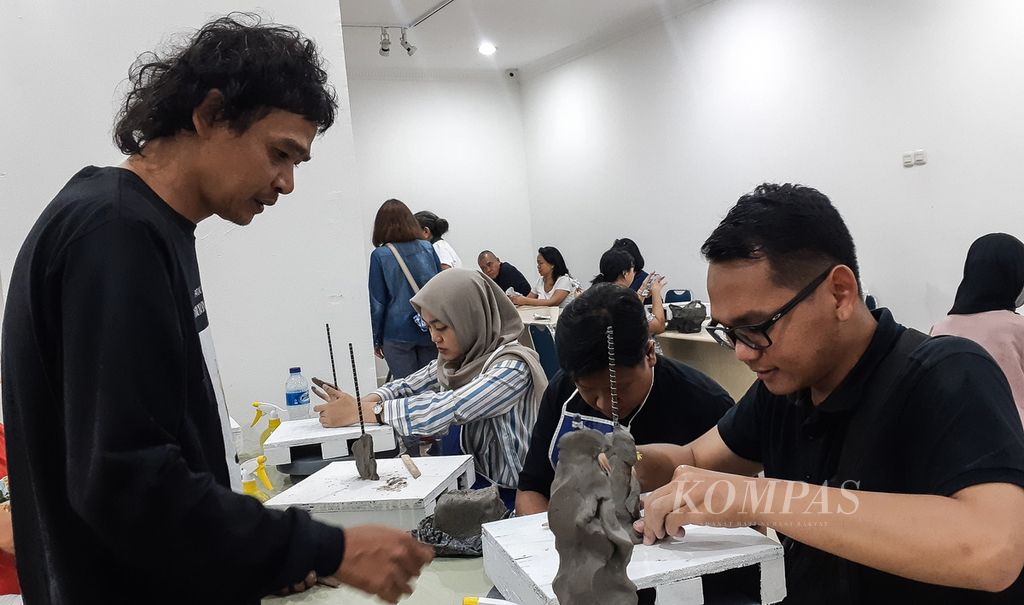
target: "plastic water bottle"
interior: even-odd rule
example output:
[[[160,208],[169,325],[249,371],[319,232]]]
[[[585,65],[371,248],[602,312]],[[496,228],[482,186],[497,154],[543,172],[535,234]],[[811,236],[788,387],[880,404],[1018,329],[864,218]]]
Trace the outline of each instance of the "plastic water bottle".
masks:
[[[307,380],[302,376],[300,367],[291,367],[290,374],[285,386],[286,390],[286,401],[289,420],[305,419],[309,417],[310,404],[309,387]]]

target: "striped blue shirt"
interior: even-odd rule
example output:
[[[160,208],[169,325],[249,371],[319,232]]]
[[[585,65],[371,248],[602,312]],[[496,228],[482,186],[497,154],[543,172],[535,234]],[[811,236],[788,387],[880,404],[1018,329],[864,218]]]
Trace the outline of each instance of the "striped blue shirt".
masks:
[[[536,421],[537,411],[530,403],[534,397],[534,386],[528,365],[518,358],[508,357],[493,362],[473,380],[458,389],[441,392],[437,376],[437,359],[405,378],[388,383],[374,392],[384,401],[382,417],[400,435],[426,435],[443,434],[452,425],[462,425],[461,441],[463,450],[474,457],[476,472],[502,487],[515,488],[529,447],[530,434]]]

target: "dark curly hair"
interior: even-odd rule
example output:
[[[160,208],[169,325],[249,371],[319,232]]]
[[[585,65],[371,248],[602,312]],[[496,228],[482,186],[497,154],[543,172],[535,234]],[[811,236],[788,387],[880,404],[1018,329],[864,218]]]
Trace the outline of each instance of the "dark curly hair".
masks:
[[[259,16],[251,13],[233,13],[208,22],[182,46],[173,48],[164,57],[149,51],[139,57],[129,71],[130,89],[119,112],[113,135],[116,146],[127,155],[140,154],[148,142],[184,131],[195,131],[191,114],[214,88],[224,95],[218,118],[239,134],[276,108],[300,115],[316,125],[321,134],[334,123],[337,106],[335,91],[327,82],[327,73],[314,43],[294,28],[262,22]]]

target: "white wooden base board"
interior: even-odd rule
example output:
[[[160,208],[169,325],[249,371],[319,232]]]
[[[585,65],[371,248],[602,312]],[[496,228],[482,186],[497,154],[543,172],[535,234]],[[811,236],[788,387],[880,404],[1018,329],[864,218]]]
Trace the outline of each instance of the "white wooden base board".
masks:
[[[362,435],[358,425],[333,428],[324,428],[317,417],[283,422],[268,438],[263,447],[268,464],[275,465],[286,464],[292,462],[292,447],[321,444],[321,459],[330,459],[349,455],[349,443]],[[392,428],[387,425],[367,424],[366,433],[372,436],[374,452],[389,451],[396,448],[395,436]]]
[[[341,461],[332,463],[267,502],[266,507],[282,509],[296,506],[308,511],[315,518],[331,525],[342,526],[370,523],[381,524],[405,530],[415,529],[422,519],[432,514],[439,496],[449,490],[470,488],[476,480],[472,456],[422,457],[414,460],[422,475],[414,480],[400,458],[377,460],[378,481],[360,480],[354,461]]]
[[[233,417],[229,416],[230,426],[233,444],[236,454],[243,452],[243,441],[242,428]]]
[[[701,576],[753,565],[761,565],[761,603],[777,603],[786,596],[783,546],[752,529],[687,526],[684,538],[663,541],[651,546],[636,545],[627,572],[639,589],[657,587],[659,604],[703,604],[703,595],[700,580]],[[553,535],[546,525],[546,513],[488,523],[483,526],[483,555],[485,572],[505,598],[520,605],[558,605],[551,585],[560,564]]]

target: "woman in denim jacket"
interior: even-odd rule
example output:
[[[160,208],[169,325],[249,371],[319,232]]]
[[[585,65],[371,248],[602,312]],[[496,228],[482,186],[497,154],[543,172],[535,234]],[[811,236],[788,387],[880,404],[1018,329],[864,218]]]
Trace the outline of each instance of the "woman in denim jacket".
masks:
[[[440,272],[440,262],[431,244],[421,238],[422,230],[408,207],[400,200],[390,199],[383,203],[376,215],[372,238],[374,249],[370,256],[368,285],[373,339],[376,355],[386,360],[394,378],[404,378],[437,358],[437,351],[426,329],[417,323],[418,317],[410,302],[415,292],[395,255],[395,249],[407,267],[418,289],[423,287],[433,276]]]

